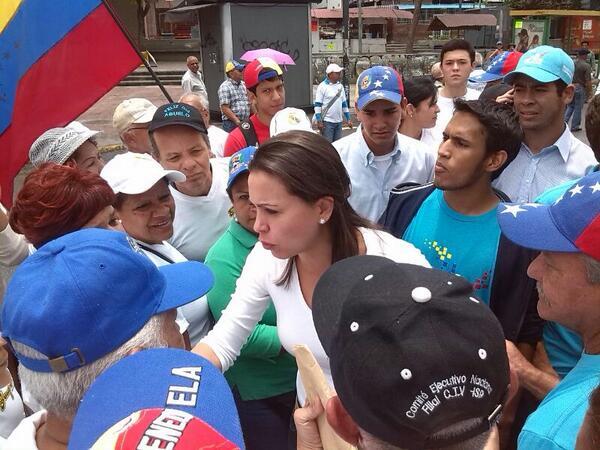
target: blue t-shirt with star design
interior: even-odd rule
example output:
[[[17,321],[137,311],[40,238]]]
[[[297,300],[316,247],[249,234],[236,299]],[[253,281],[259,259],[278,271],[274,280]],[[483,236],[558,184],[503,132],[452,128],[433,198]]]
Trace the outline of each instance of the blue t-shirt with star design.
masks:
[[[471,282],[477,296],[488,305],[500,237],[500,229],[496,214],[496,207],[483,214],[474,216],[461,214],[449,207],[444,198],[442,189],[435,189],[423,202],[404,234],[403,239],[415,245],[424,255],[432,267],[462,276]]]

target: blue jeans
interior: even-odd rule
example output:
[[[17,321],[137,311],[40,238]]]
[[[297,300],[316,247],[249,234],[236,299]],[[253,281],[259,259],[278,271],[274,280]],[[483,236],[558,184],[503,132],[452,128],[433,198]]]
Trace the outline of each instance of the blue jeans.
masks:
[[[342,128],[342,122],[336,123],[329,122],[327,121],[323,121],[323,127],[321,131],[322,136],[326,139],[331,143],[341,138]]]
[[[223,130],[229,133],[230,132],[234,129],[236,128],[236,126],[234,122],[230,120],[226,119],[224,121],[223,119],[222,126]]]
[[[259,400],[242,400],[235,387],[233,392],[245,441],[246,450],[284,450],[289,448],[290,430],[290,421],[293,414],[296,398],[296,391]]]
[[[580,128],[581,124],[581,115],[586,95],[584,86],[576,83],[574,96],[571,102],[567,107],[565,113],[565,122],[568,124],[572,116],[571,130],[575,129]]]

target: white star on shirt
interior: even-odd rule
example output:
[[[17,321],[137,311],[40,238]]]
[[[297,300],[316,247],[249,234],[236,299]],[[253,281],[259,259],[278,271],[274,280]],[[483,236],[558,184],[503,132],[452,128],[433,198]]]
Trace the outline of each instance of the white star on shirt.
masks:
[[[587,186],[592,190],[592,194],[593,193],[600,191],[600,183],[598,182],[597,181],[594,185],[590,186]]]
[[[380,88],[382,87],[382,81],[380,80],[376,80],[374,83],[375,87]]]
[[[388,74],[386,73],[383,77],[384,80],[389,80],[390,78]]]
[[[512,214],[516,218],[519,212],[526,212],[527,210],[520,207],[520,205],[516,204],[514,205],[505,205],[505,209],[500,213],[503,214],[509,213]]]
[[[576,184],[573,188],[568,191],[571,192],[571,197],[575,196],[577,194],[581,194],[584,186],[580,186],[579,184]]]

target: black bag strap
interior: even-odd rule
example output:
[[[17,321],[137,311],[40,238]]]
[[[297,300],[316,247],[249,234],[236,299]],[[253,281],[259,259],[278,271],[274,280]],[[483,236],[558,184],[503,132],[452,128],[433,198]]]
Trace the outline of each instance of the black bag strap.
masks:
[[[239,126],[241,132],[246,142],[246,146],[254,146],[258,147],[258,140],[254,126],[251,121],[242,121]]]
[[[157,256],[163,260],[170,264],[174,264],[175,263],[172,259],[156,250],[150,247],[145,245],[138,242],[139,247],[146,251],[147,251]]]

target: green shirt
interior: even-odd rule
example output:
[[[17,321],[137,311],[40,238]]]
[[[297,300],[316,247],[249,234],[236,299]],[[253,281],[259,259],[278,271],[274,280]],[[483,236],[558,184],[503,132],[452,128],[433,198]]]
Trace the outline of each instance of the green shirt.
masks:
[[[290,392],[295,389],[297,368],[294,358],[283,350],[277,334],[275,309],[272,302],[249,337],[234,365],[224,373],[231,387],[236,387],[243,400],[254,400],[266,398]],[[214,286],[207,295],[209,307],[216,321],[220,319],[223,310],[228,304],[249,253],[257,242],[257,237],[241,226],[235,220],[231,220],[226,231],[209,250],[205,262],[213,271],[215,278]]]

